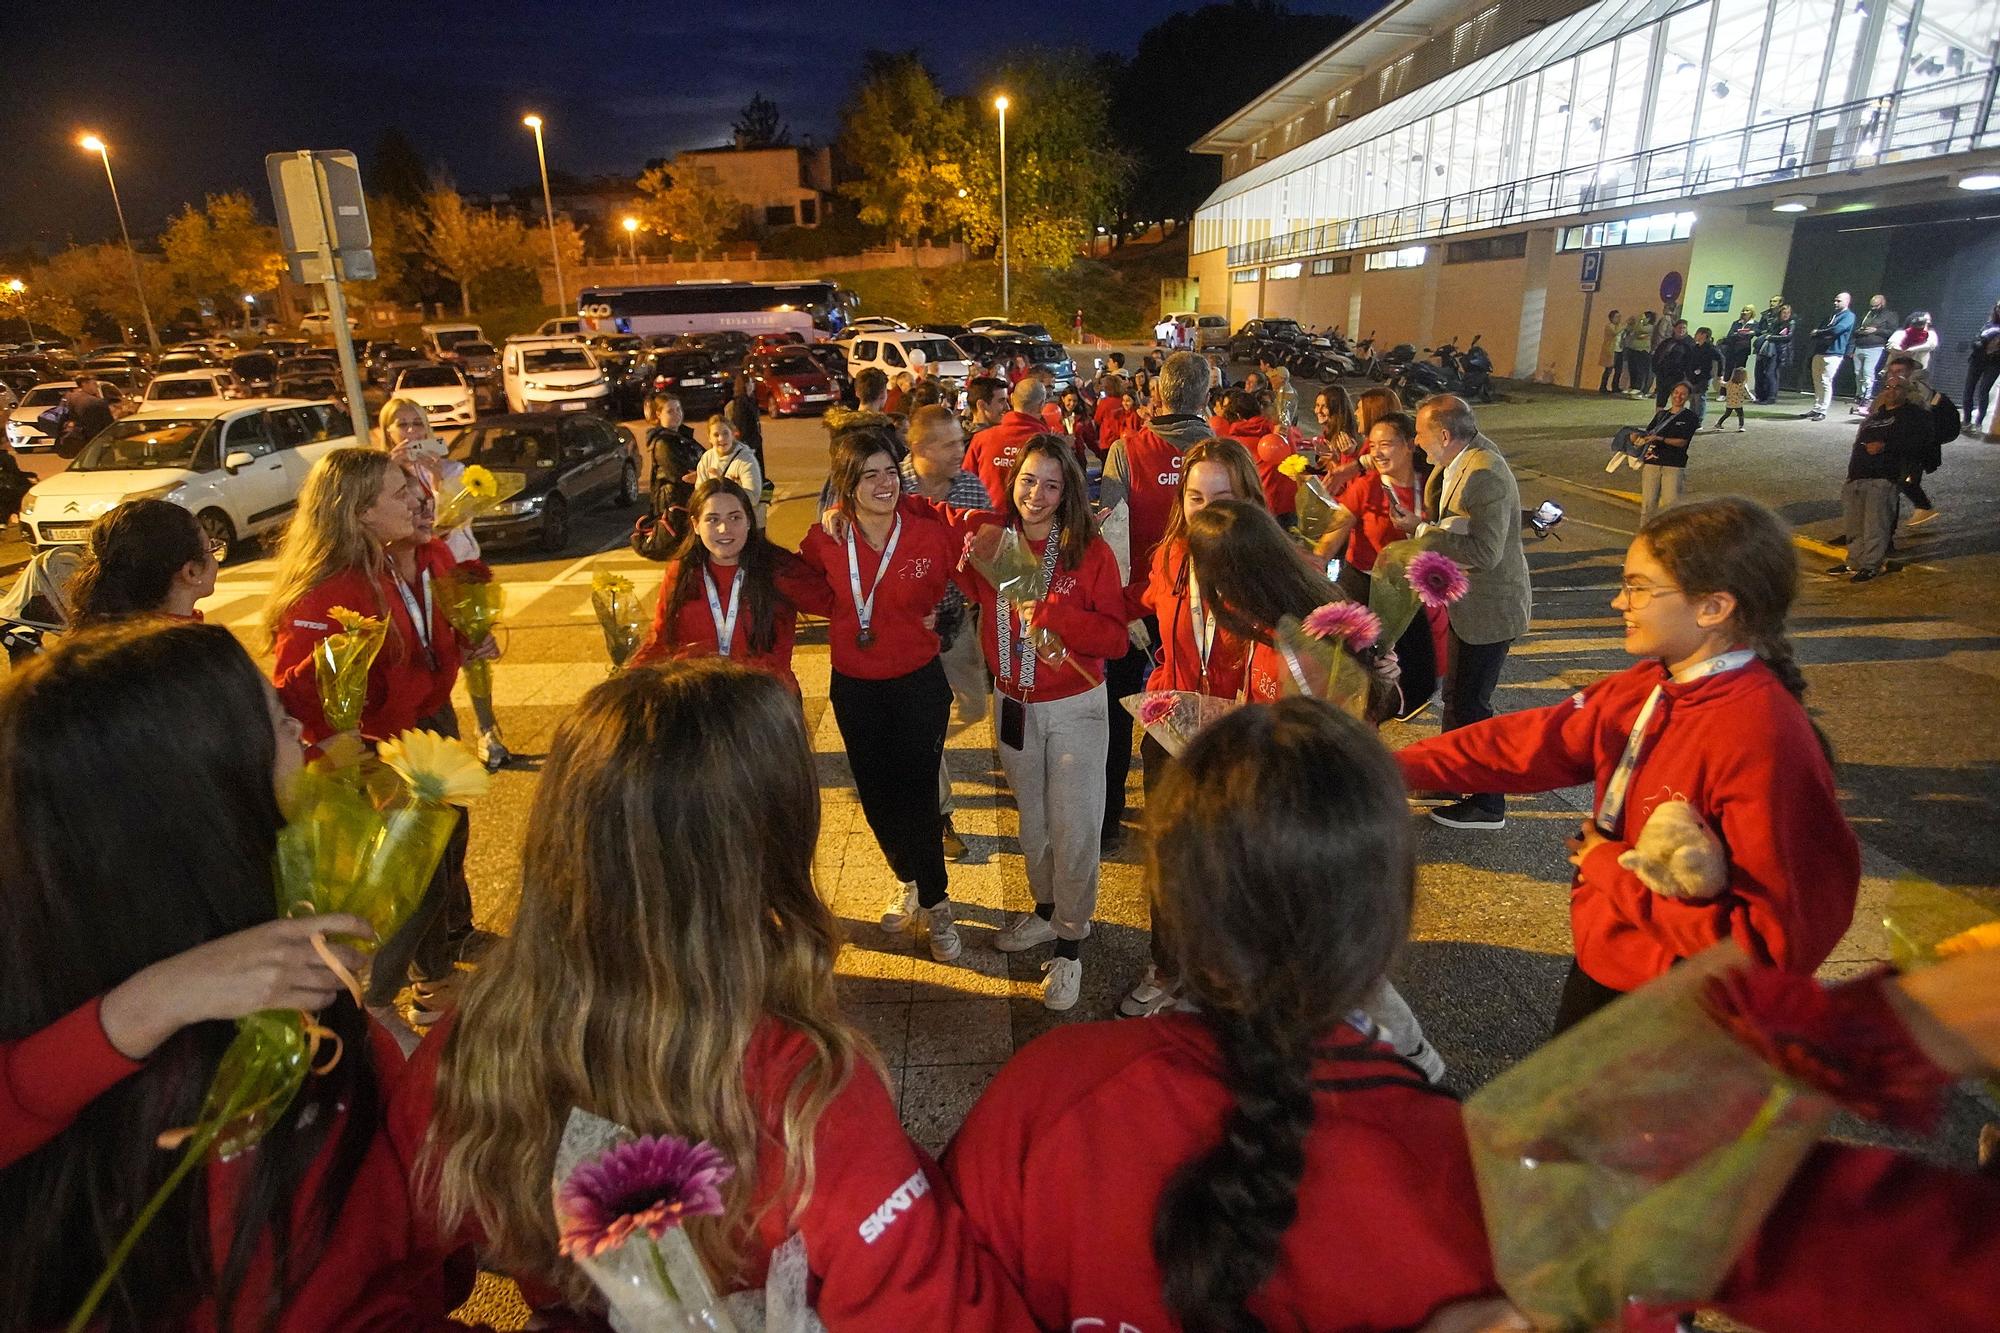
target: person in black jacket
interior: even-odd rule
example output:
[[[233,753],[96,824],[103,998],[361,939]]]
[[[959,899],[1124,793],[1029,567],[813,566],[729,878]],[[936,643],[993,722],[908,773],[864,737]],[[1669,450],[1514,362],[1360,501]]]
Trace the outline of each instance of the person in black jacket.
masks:
[[[1686,383],[1695,345],[1688,334],[1686,321],[1675,319],[1668,338],[1656,340],[1651,352],[1651,362],[1654,375],[1656,409],[1664,409],[1677,386]]]
[[[1773,305],[1759,321],[1759,331],[1753,347],[1756,355],[1754,401],[1761,405],[1775,405],[1783,372],[1789,361],[1796,329],[1794,311],[1781,298],[1773,297]]]
[[[1861,584],[1887,571],[1886,558],[1900,503],[1898,489],[1912,461],[1924,457],[1931,444],[1934,429],[1929,404],[1931,390],[1921,377],[1887,380],[1860,424],[1852,450],[1842,500],[1846,518],[1847,559],[1825,571]]]
[[[704,447],[685,424],[683,406],[676,394],[662,394],[654,402],[658,423],[647,434],[648,485],[656,518],[666,518],[677,509],[684,511],[695,487],[689,478],[698,465]]]
[[[1730,325],[1720,344],[1724,360],[1724,372],[1720,380],[1725,383],[1737,369],[1747,367],[1759,328],[1759,321],[1753,306],[1746,305],[1735,322]]]
[[[1726,364],[1725,358],[1712,336],[1712,330],[1705,325],[1696,330],[1688,352],[1688,362],[1685,374],[1687,383],[1691,390],[1691,404],[1698,420],[1704,419],[1707,396],[1713,382],[1719,397]]]
[[[1871,297],[1869,308],[1860,315],[1854,329],[1851,352],[1856,383],[1855,398],[1850,414],[1865,414],[1874,393],[1877,370],[1889,338],[1900,329],[1898,314],[1886,306],[1886,298],[1879,293]]]
[[[750,449],[757,459],[760,475],[764,476],[763,498],[767,499],[775,493],[775,485],[766,469],[761,424],[761,414],[757,405],[751,380],[747,371],[740,371],[735,378],[732,398],[724,413],[741,443]]]

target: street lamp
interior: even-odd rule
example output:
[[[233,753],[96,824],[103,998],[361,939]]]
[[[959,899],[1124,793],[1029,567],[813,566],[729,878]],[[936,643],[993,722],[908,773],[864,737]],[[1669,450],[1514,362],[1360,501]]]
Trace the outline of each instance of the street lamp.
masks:
[[[639,221],[636,217],[628,215],[622,219],[622,226],[628,236],[628,249],[630,256],[630,261],[636,275],[637,271],[636,248],[636,234],[640,225]]]
[[[28,340],[31,344],[38,341],[34,332],[25,297],[26,285],[20,278],[13,278],[6,284],[8,291],[20,302],[22,316],[27,328]]]
[[[140,268],[123,213],[108,155],[108,145],[95,133],[86,133],[78,138],[78,145],[86,151],[97,153],[103,163],[132,272],[150,347],[155,352],[159,352],[160,344],[144,294]]]
[[[558,296],[558,311],[564,311],[567,306],[566,295],[560,261],[560,252],[557,240],[543,135],[543,119],[535,113],[523,117],[522,123],[534,132],[545,206],[545,214],[551,245]]]
[[[1011,102],[1005,94],[995,97],[994,103],[999,117],[1000,248],[1002,269],[1002,299],[1003,317],[1011,318],[1010,287],[1010,269],[1008,245],[1006,170],[1006,114]]]

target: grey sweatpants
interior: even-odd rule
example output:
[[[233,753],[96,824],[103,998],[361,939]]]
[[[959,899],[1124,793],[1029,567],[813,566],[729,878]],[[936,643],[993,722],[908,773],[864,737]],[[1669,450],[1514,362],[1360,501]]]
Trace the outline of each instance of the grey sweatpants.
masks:
[[[1408,1004],[1391,983],[1384,980],[1361,1008],[1375,1025],[1382,1039],[1400,1054],[1408,1054],[1420,1049],[1425,1039],[1421,1024]]]
[[[1848,543],[1845,565],[1856,571],[1878,569],[1885,561],[1898,511],[1899,501],[1896,482],[1885,479],[1848,480],[1843,486],[1842,495]]]
[[[1016,750],[1002,743],[997,746],[1019,813],[1019,841],[1035,903],[1054,905],[1052,923],[1060,939],[1079,940],[1088,935],[1099,884],[1101,822],[1104,801],[1107,734],[1107,693],[1102,684],[1083,693],[1058,700],[1026,704],[1022,749]],[[1040,663],[1037,670],[1069,670]],[[996,717],[1003,700],[995,691]]]

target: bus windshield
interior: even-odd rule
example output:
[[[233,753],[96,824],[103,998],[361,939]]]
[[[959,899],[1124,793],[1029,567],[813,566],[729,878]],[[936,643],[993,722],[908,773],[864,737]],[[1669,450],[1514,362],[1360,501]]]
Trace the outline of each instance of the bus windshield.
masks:
[[[730,332],[747,334],[795,332],[808,339],[824,339],[840,331],[852,317],[855,297],[829,280],[780,282],[697,282],[612,288],[587,288],[580,294],[578,307],[586,332],[643,335]]]

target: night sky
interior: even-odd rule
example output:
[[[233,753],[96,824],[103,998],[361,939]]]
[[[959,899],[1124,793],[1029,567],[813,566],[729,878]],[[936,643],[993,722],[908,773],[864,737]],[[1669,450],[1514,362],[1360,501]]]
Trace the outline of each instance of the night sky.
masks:
[[[1115,5],[967,0],[778,0],[615,3],[484,0],[480,3],[158,0],[65,6],[25,0],[0,5],[0,247],[114,239],[116,226],[98,163],[73,145],[81,129],[106,138],[134,235],[153,236],[180,204],[226,188],[245,188],[268,214],[263,154],[297,148],[352,148],[367,162],[383,128],[402,127],[431,166],[445,168],[462,190],[495,190],[535,180],[533,138],[519,120],[531,108],[545,117],[552,170],[635,173],[646,159],[726,141],[737,110],[758,90],[778,101],[795,136],[829,136],[865,49],[919,49],[948,92],[970,90],[983,62],[1026,42],[1129,53],[1146,27],[1199,0],[1123,0]],[[1366,13],[1369,0],[1292,0],[1295,11]]]

